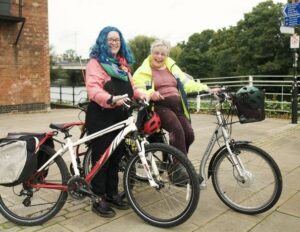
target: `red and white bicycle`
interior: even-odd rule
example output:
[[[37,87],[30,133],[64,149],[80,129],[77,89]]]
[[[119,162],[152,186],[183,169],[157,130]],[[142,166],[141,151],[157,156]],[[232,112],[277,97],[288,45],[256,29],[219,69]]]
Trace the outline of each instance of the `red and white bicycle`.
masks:
[[[178,225],[186,221],[196,209],[199,198],[199,181],[194,167],[183,153],[167,144],[157,143],[150,143],[146,140],[145,136],[137,127],[132,114],[134,110],[142,110],[148,104],[128,100],[128,109],[131,114],[129,118],[98,132],[80,138],[73,142],[68,130],[78,123],[64,124],[52,124],[53,131],[43,134],[34,134],[41,138],[38,153],[42,152],[47,159],[40,161],[39,168],[30,177],[20,184],[8,187],[0,185],[0,211],[5,218],[17,224],[29,226],[40,225],[55,216],[63,207],[69,195],[76,199],[82,199],[89,196],[92,201],[101,201],[99,197],[92,193],[90,189],[90,182],[98,171],[109,158],[120,142],[128,138],[135,142],[136,151],[127,162],[123,178],[124,190],[128,200],[134,211],[144,220],[152,225],[160,227],[170,227]],[[99,160],[86,175],[82,176],[78,168],[74,148],[93,139],[116,130],[120,131]],[[60,150],[56,151],[49,145],[51,140],[59,131],[65,134],[65,142]],[[62,155],[68,152],[70,156],[74,173],[70,174]],[[145,179],[137,175],[137,166],[142,164]],[[175,175],[178,171],[187,173],[183,178],[175,179]],[[128,96],[119,96],[123,99]]]

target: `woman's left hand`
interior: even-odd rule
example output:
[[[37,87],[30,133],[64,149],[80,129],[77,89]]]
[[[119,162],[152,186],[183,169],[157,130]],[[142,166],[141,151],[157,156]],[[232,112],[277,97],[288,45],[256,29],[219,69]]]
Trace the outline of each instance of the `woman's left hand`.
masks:
[[[142,94],[140,97],[140,99],[145,100],[147,102],[151,101],[150,100],[150,97],[146,94]]]

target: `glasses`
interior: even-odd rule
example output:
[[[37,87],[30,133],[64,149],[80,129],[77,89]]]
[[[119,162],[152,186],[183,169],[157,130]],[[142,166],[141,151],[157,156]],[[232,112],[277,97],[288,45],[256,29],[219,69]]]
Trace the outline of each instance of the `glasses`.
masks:
[[[120,43],[120,39],[118,38],[109,38],[106,40],[110,43],[114,43],[112,42],[119,43]]]

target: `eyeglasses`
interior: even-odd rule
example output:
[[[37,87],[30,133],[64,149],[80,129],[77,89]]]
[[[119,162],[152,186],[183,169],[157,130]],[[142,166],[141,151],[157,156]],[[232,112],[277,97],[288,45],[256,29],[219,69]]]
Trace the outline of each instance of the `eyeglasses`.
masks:
[[[110,43],[114,43],[112,42],[119,43],[120,43],[120,39],[118,38],[109,38],[106,40]]]

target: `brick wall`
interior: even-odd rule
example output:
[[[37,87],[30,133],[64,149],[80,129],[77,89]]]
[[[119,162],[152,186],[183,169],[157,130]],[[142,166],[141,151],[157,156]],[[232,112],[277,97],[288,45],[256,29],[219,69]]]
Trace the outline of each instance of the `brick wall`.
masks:
[[[14,45],[20,28],[22,23],[14,23],[10,21],[0,19],[0,113],[48,110],[50,105],[50,85],[48,31],[48,0],[23,0],[22,15],[26,20],[17,45]],[[11,16],[19,16],[19,4],[22,0],[11,0]]]

